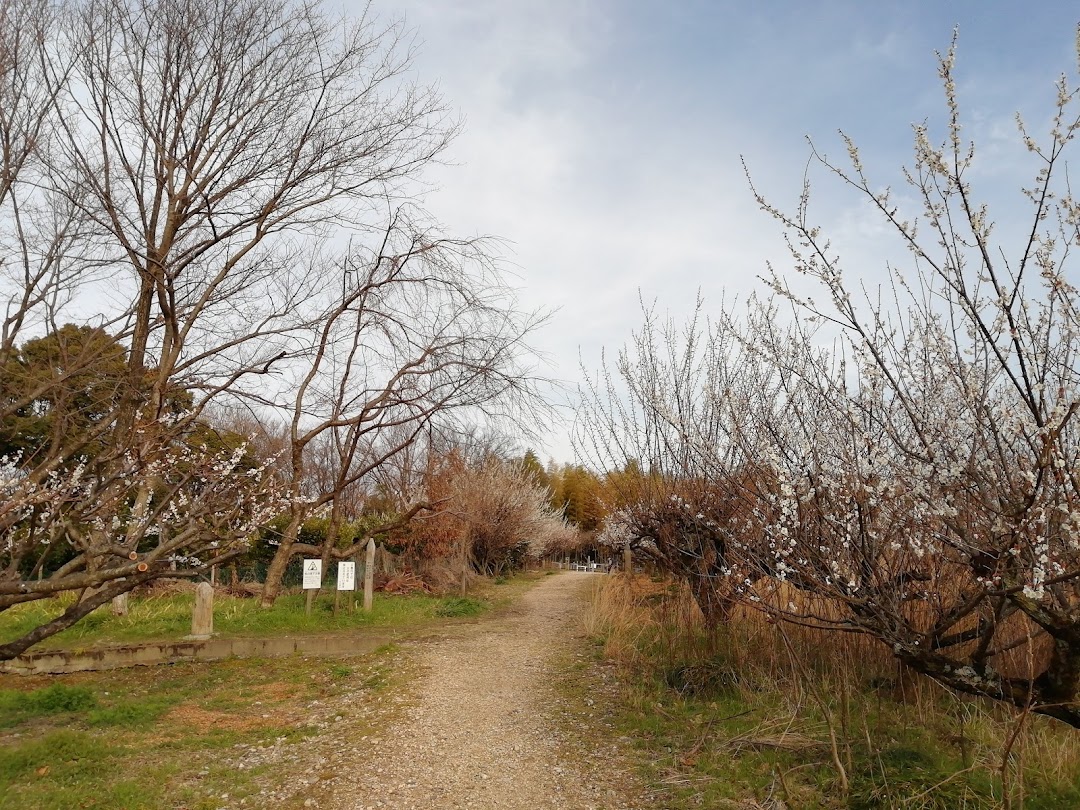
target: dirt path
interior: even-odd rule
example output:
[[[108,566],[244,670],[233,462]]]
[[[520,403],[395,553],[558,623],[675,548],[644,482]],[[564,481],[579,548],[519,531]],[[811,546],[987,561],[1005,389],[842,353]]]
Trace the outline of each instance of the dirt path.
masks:
[[[411,681],[396,720],[367,742],[377,759],[372,766],[356,768],[352,784],[338,784],[322,806],[345,810],[428,808],[615,810],[642,806],[619,740],[615,740],[588,696],[565,698],[553,684],[567,675],[575,657],[584,660],[581,614],[592,577],[578,573],[546,577],[502,616],[455,629],[442,636],[408,645],[405,653],[420,666],[419,676]]]

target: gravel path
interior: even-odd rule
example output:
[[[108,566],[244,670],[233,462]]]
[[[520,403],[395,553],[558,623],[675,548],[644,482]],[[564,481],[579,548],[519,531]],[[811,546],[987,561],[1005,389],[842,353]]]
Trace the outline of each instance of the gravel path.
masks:
[[[502,615],[407,646],[405,652],[421,669],[411,681],[395,719],[369,742],[378,759],[374,767],[356,768],[356,781],[335,785],[332,795],[318,805],[343,810],[397,810],[430,808],[610,810],[643,807],[623,749],[628,740],[614,740],[590,697],[569,697],[554,684],[569,674],[574,664],[585,660],[580,616],[593,575],[566,573],[545,578]]]

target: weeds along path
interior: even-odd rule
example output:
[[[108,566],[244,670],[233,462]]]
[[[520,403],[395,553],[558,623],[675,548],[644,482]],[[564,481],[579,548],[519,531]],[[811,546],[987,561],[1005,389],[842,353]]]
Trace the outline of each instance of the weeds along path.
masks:
[[[419,674],[409,682],[397,718],[365,742],[367,749],[357,758],[352,784],[337,783],[334,793],[318,805],[342,810],[382,810],[434,808],[487,810],[497,808],[591,810],[643,807],[623,752],[588,695],[564,688],[577,663],[587,660],[581,617],[595,575],[566,573],[545,578],[501,615],[405,646],[405,654],[419,666]]]

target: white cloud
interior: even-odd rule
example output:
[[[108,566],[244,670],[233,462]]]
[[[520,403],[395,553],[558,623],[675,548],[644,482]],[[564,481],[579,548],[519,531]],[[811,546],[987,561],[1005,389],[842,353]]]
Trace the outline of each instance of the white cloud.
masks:
[[[701,19],[671,11],[678,36],[658,30],[665,21],[657,8],[620,1],[401,0],[383,11],[403,10],[423,42],[416,68],[421,79],[438,81],[448,101],[463,112],[467,125],[447,157],[454,165],[438,170],[428,206],[457,234],[495,234],[509,241],[526,305],[559,309],[535,343],[556,362],[555,376],[577,381],[579,350],[587,365],[597,366],[603,345],[613,354],[640,322],[639,295],[678,315],[691,311],[699,288],[709,304],[746,296],[770,257],[782,270],[787,264],[778,226],[756,208],[738,159],[746,153],[756,182],[783,209],[796,204],[807,150],[801,133],[829,133],[855,119],[869,165],[886,183],[909,158],[909,122],[941,115],[941,90],[934,86],[933,48],[946,46],[952,25],[918,28],[918,15],[833,14],[830,25],[851,20],[853,38],[844,48],[820,54],[803,23],[730,4],[699,8]],[[838,225],[837,241],[852,245],[848,267],[880,279],[887,257],[875,246],[880,226],[833,182],[815,186],[815,202],[823,223]],[[1001,116],[1012,114],[989,105],[977,129],[989,137],[988,154],[1003,152]],[[568,443],[557,436],[547,449],[568,461]],[[962,40],[965,50],[987,47],[976,34]],[[741,42],[741,23],[754,32],[752,40]],[[844,147],[830,140],[829,151],[841,155]]]

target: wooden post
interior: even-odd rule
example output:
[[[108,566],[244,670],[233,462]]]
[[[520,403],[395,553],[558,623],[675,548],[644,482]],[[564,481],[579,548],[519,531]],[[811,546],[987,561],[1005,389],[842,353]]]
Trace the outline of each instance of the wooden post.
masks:
[[[627,577],[631,576],[633,571],[632,564],[632,554],[629,541],[627,541],[623,550],[623,570]]]
[[[357,572],[358,583],[361,572],[367,572],[360,554],[356,553],[353,558],[354,565]],[[359,605],[356,598],[357,594],[356,589],[349,594],[348,600],[349,612],[351,615]],[[366,573],[363,574],[366,582]],[[358,591],[360,586],[358,585]]]
[[[373,604],[373,582],[374,576],[375,554],[376,547],[374,537],[368,539],[364,576],[364,612],[371,612]]]
[[[306,595],[305,610],[306,615],[311,615],[316,592],[316,589],[306,589],[305,592]]]
[[[112,613],[116,616],[121,617],[125,617],[128,615],[129,607],[129,602],[128,598],[129,594],[125,592],[116,596],[112,600]]]
[[[209,639],[213,633],[213,588],[208,582],[202,582],[196,588],[195,606],[193,612],[191,637],[195,639]]]

